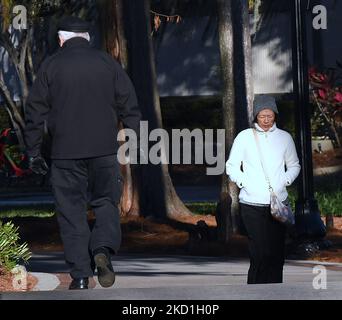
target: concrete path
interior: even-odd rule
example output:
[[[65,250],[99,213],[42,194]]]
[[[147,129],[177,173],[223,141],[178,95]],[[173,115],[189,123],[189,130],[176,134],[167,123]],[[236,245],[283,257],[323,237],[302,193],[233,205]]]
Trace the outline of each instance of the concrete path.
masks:
[[[141,255],[133,254],[116,256],[112,262],[117,274],[117,280],[112,288],[105,289],[101,288],[94,277],[92,289],[83,291],[68,291],[67,287],[70,280],[67,267],[64,262],[62,253],[52,253],[50,254],[35,254],[32,258],[28,270],[38,277],[40,283],[46,282],[38,291],[19,293],[2,293],[1,299],[8,300],[27,299],[31,300],[48,299],[86,299],[95,300],[100,299],[123,300],[226,300],[269,299],[273,300],[342,299],[342,264],[324,264],[327,277],[327,289],[315,289],[313,283],[321,284],[316,275],[322,276],[322,265],[315,275],[312,269],[320,263],[316,262],[288,260],[284,270],[284,284],[245,285],[249,264],[248,260],[239,260],[222,257],[166,256]],[[60,284],[55,283],[57,278]],[[47,286],[50,280],[51,287]]]

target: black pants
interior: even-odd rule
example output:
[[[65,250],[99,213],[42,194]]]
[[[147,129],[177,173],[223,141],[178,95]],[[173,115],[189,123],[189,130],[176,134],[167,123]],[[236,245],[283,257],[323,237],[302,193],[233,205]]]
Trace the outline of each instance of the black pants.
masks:
[[[271,216],[269,207],[262,207],[240,204],[241,215],[244,226],[246,230],[249,241],[250,266],[248,274],[247,284],[273,283],[283,283],[283,268],[285,256],[285,245],[286,227]]]
[[[55,204],[61,237],[64,245],[65,258],[71,269],[70,275],[74,278],[93,276],[92,255],[92,251],[98,247],[105,246],[116,252],[119,248],[121,241],[121,237],[120,220],[118,206],[122,191],[122,180],[116,154],[95,158],[72,160],[53,160],[51,170],[51,182],[55,200]],[[96,221],[91,231],[87,219],[87,215],[88,199],[90,201],[90,205],[96,217]],[[88,197],[88,191],[90,194],[90,199]]]

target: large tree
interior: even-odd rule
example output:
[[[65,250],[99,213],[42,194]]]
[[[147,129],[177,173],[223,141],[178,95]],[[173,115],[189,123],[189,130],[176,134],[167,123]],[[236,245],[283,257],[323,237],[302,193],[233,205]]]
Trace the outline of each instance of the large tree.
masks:
[[[248,4],[246,0],[236,0],[232,2],[233,21],[234,43],[234,79],[236,95],[235,99],[237,107],[236,121],[237,131],[245,129],[251,125],[253,120],[253,100],[254,96],[253,81],[252,58],[252,46],[251,41],[250,20]]]
[[[128,54],[127,41],[125,31],[123,5],[123,0],[97,0],[97,6],[99,14],[100,28],[102,39],[102,48],[110,54],[121,64],[123,68],[127,70],[128,66]],[[124,180],[123,194],[122,195],[120,205],[120,212],[122,216],[137,214],[139,214],[139,210],[134,209],[137,205],[132,205],[138,201],[134,201],[134,190],[136,189],[136,185],[133,180],[131,168],[129,164],[121,165],[121,170]],[[122,130],[120,133],[120,140],[124,140],[125,136]],[[122,128],[122,122],[118,125]]]
[[[151,30],[150,1],[126,1],[114,0],[112,1],[99,1],[100,7],[102,6],[101,20],[105,30],[109,30],[104,41],[108,51],[119,60],[127,53],[126,63],[122,63],[130,75],[135,87],[140,108],[142,112],[143,120],[148,121],[148,135],[153,129],[163,128],[159,97],[156,80],[155,60],[152,43]],[[132,169],[126,165],[122,167],[123,173],[125,178],[124,191],[122,199],[122,214],[127,215],[135,215],[152,216],[162,218],[173,217],[190,213],[176,193],[169,174],[167,164],[154,165],[150,164],[145,164]],[[168,146],[159,141],[159,146],[165,151]],[[114,49],[108,50],[115,43]],[[114,17],[125,17],[119,20]]]
[[[155,129],[163,128],[160,104],[156,78],[155,60],[152,43],[151,32],[150,0],[132,1],[125,2],[127,29],[126,27],[129,50],[129,71],[136,89],[139,103],[142,111],[143,119],[148,121],[148,133]],[[162,218],[169,217],[173,217],[190,213],[176,193],[169,174],[167,164],[154,165],[152,164],[147,164],[139,167],[135,174],[135,179],[137,179],[137,187],[134,191],[134,199],[140,199],[135,202],[135,206],[139,205],[139,211],[144,216],[148,215]],[[158,141],[159,145],[165,152],[167,147],[162,141]]]
[[[251,43],[249,23],[249,10],[247,0],[217,0],[219,42],[221,61],[222,83],[222,95],[223,125],[225,130],[226,154],[227,159],[235,137],[238,132],[249,127],[252,121],[252,108],[254,95],[253,88],[252,59]],[[239,233],[239,212],[238,195],[239,191],[236,185],[223,173],[222,180],[220,198],[217,210],[217,216],[219,240],[224,243],[228,243],[232,233]]]
[[[229,152],[233,142],[236,133],[235,114],[235,97],[234,74],[233,68],[234,62],[234,58],[232,9],[232,0],[217,0],[219,40],[221,62],[222,86],[222,98],[223,120],[223,125],[225,129],[225,134],[226,150]],[[222,178],[220,198],[216,214],[216,218],[218,227],[218,237],[221,242],[228,243],[232,232],[232,218],[231,213],[237,204],[232,202],[237,192],[236,185],[230,182],[226,174],[222,174]]]

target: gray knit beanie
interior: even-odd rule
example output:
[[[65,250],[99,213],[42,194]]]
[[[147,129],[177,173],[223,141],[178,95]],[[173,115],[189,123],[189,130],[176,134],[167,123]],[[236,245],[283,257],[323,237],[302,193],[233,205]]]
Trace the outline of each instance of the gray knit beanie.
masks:
[[[265,109],[270,109],[276,113],[278,113],[278,111],[275,99],[274,97],[269,95],[264,94],[260,94],[262,95],[255,96],[253,104],[253,114],[254,118],[256,117],[259,112]]]

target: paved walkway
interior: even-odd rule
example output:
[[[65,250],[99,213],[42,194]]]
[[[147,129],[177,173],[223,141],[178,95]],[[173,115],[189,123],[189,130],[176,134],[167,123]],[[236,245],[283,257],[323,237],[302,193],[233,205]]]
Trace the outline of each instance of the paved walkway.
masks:
[[[11,194],[5,195],[1,195],[0,200],[0,204],[2,208],[11,208],[17,206],[30,206],[49,205],[54,206],[54,200],[52,194],[48,193],[38,193],[32,194],[28,193],[26,194],[17,194],[15,197]],[[204,202],[202,201],[214,202],[219,200],[220,188],[219,186],[180,186],[176,187],[176,191],[182,201],[187,202]]]
[[[95,278],[91,283],[92,290],[78,291],[72,291],[66,290],[70,280],[62,253],[35,254],[32,258],[28,270],[38,277],[39,281],[35,292],[11,293],[3,293],[0,298],[5,300],[30,299],[78,299],[147,300],[188,300],[275,299],[295,300],[316,299],[342,299],[342,264],[324,264],[327,272],[327,289],[316,290],[313,285],[314,278],[318,275],[313,273],[313,267],[320,263],[315,262],[288,260],[284,268],[284,284],[246,285],[246,279],[249,264],[247,260],[238,260],[225,257],[166,256],[129,254],[117,256],[112,262],[116,271],[117,277],[115,284],[112,288],[102,289]]]

